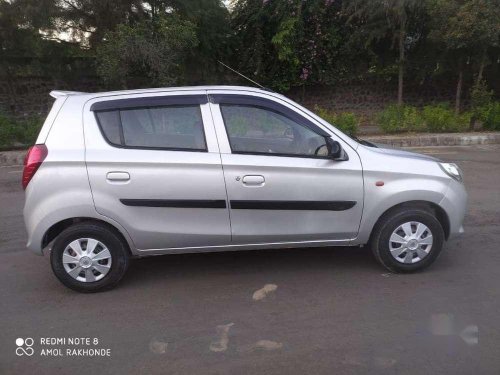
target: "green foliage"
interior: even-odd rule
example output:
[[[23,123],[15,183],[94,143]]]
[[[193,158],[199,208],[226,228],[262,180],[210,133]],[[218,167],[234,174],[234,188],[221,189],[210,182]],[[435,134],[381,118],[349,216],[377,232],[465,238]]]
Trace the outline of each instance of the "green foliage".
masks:
[[[32,117],[21,120],[17,120],[1,112],[0,113],[0,147],[6,147],[20,145],[29,145],[34,143],[43,124],[43,118],[39,117]]]
[[[486,84],[484,81],[480,81],[473,86],[470,93],[471,99],[471,106],[473,113],[474,117],[479,120],[483,121],[487,115],[487,111],[492,101],[493,96],[493,92],[488,89]]]
[[[281,92],[301,86],[306,96],[308,85],[337,85],[363,82],[371,78],[392,82],[408,77],[408,86],[446,84],[457,78],[457,108],[460,109],[460,95],[469,90],[473,82],[484,77],[491,88],[499,92],[500,72],[491,65],[497,60],[500,43],[500,0],[229,0],[63,0],[0,0],[0,78],[7,83],[4,91],[13,93],[14,86],[11,81],[18,77],[49,76],[57,83],[72,88],[72,81],[98,73],[106,85],[118,88],[195,84],[249,83],[216,63],[221,60],[258,82]],[[389,131],[417,131],[422,129],[423,119],[418,120],[415,110],[403,107],[399,109],[390,108],[378,117]],[[487,117],[491,115],[487,88],[481,83],[472,89],[472,118],[486,124]],[[354,123],[352,119],[338,115],[334,122]],[[450,128],[432,121],[431,128]],[[446,116],[442,110],[429,116]]]
[[[342,18],[340,3],[335,1],[315,0],[304,1],[300,0],[278,1],[247,0],[243,1],[234,1],[231,16],[231,22],[234,33],[234,54],[236,65],[242,72],[267,86],[285,92],[289,87],[321,82],[336,82],[344,67],[344,59],[339,57],[346,39],[343,34],[349,34],[349,27],[341,28],[346,23]]]
[[[82,49],[80,44],[51,39],[47,33],[45,37],[40,33],[53,26],[49,18],[53,8],[53,0],[15,0],[8,2],[4,0],[0,0],[0,60],[0,77],[6,80],[11,80],[20,76],[47,76],[68,81],[93,73],[91,57],[87,50]]]
[[[425,122],[427,130],[431,132],[437,132],[441,131],[445,132],[455,124],[454,120],[455,116],[453,112],[450,109],[448,103],[444,104],[434,105],[425,106],[422,111],[422,116]]]
[[[417,109],[417,108],[407,105],[401,105],[392,104],[376,115],[376,122],[385,133],[411,132],[424,131],[424,122]]]
[[[500,11],[498,2],[494,0],[470,0],[466,1],[458,0],[430,0],[429,5],[430,12],[435,18],[434,30],[430,32],[432,37],[443,40],[451,49],[480,50],[498,45],[500,34]]]
[[[377,115],[377,122],[384,133],[426,132],[436,133],[445,132],[457,132],[466,131],[469,126],[472,114],[471,112],[466,112],[458,115],[449,107],[448,103],[442,103],[437,105],[429,105],[424,107],[421,111],[415,107],[406,105],[404,106],[391,105]]]
[[[139,22],[132,26],[120,24],[115,31],[107,33],[105,42],[101,44],[97,50],[98,73],[108,84],[126,87],[129,79],[133,77],[149,77],[149,81],[145,83],[151,86],[163,86],[177,84],[183,81],[185,72],[184,68],[188,55],[198,43],[194,26],[191,22],[182,20],[173,15],[159,17],[155,21],[149,20]]]
[[[283,21],[280,25],[277,33],[272,37],[271,42],[276,48],[279,61],[287,61],[296,67],[300,66],[300,61],[295,50],[294,46],[297,38],[298,18],[288,18]]]
[[[482,116],[481,120],[483,124],[483,129],[488,130],[500,131],[500,102],[492,102],[481,108],[481,112]]]
[[[442,50],[440,54],[436,53],[436,59],[446,66],[445,71],[451,71],[456,70],[461,78],[466,65],[477,66],[478,72],[478,79],[481,79],[483,68],[489,64],[488,51],[499,46],[500,30],[500,2],[496,0],[427,0],[427,9],[430,19],[429,40],[436,44],[437,51]],[[485,93],[484,87],[475,87],[473,90],[483,90],[479,94]],[[472,104],[477,109],[483,105]],[[456,101],[460,101],[459,95]],[[475,64],[470,64],[471,60]],[[482,85],[476,83],[476,86]]]
[[[315,112],[322,118],[343,132],[351,136],[355,136],[358,132],[359,122],[360,122],[358,118],[354,113],[348,112],[344,112],[337,114],[319,106],[315,106]]]
[[[436,133],[441,132],[458,132],[467,130],[468,126],[469,126],[471,114],[469,113],[465,113],[457,116],[453,110],[449,108],[449,104],[444,104],[425,106],[422,111],[422,117],[425,124],[425,129],[430,132]]]
[[[388,33],[397,37],[401,29],[402,25],[404,30],[407,23],[411,20],[411,16],[415,16],[422,9],[424,4],[421,0],[344,0],[344,7],[351,21],[357,20],[364,21],[360,28],[363,29],[367,37],[366,42],[369,43],[375,40],[379,40],[386,37]]]

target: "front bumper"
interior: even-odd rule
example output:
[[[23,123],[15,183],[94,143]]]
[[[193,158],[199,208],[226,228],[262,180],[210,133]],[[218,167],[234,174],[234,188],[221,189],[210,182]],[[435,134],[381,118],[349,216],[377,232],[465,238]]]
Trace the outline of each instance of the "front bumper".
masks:
[[[464,184],[452,179],[448,187],[448,189],[445,195],[439,204],[446,212],[449,220],[450,228],[449,239],[450,239],[460,234],[464,233],[463,222],[465,216],[468,199]]]

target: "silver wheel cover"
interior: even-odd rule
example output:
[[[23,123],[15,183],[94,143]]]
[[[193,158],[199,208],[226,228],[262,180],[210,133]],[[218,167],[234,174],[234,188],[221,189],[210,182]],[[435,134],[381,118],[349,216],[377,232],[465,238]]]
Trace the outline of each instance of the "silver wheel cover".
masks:
[[[111,253],[103,243],[97,240],[90,238],[81,238],[71,242],[63,251],[62,260],[65,271],[74,279],[81,282],[93,282],[98,281],[105,277],[110,270],[112,261]]]
[[[431,252],[433,241],[432,233],[428,227],[422,223],[413,221],[399,225],[392,233],[389,240],[389,246],[390,252],[394,259],[401,263],[408,264],[414,264],[424,259]]]

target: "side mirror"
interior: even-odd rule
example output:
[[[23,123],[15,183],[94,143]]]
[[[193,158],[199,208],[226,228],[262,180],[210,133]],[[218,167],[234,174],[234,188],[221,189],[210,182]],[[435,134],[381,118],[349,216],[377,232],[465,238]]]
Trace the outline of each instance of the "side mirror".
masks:
[[[328,156],[333,160],[338,161],[344,161],[348,160],[348,156],[342,148],[339,142],[335,141],[331,137],[327,137],[326,140],[326,144],[328,152]]]

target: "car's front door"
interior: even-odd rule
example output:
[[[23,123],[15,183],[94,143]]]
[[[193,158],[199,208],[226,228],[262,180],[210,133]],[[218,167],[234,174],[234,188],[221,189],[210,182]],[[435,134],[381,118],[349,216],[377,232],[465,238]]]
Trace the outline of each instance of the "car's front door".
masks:
[[[344,242],[356,237],[362,213],[363,199],[363,183],[361,163],[356,152],[331,133],[293,109],[283,101],[276,98],[268,98],[261,96],[222,94],[214,90],[210,94],[211,107],[219,143],[230,209],[232,240],[236,244],[317,241]],[[349,160],[335,161],[325,155],[326,136],[341,141]]]
[[[136,247],[140,250],[228,245],[231,237],[224,179],[216,137],[205,92],[177,94],[144,94],[140,96],[115,96],[95,99],[87,103],[84,112],[84,122],[86,149],[86,160],[91,188],[97,211],[121,224],[129,233]]]

